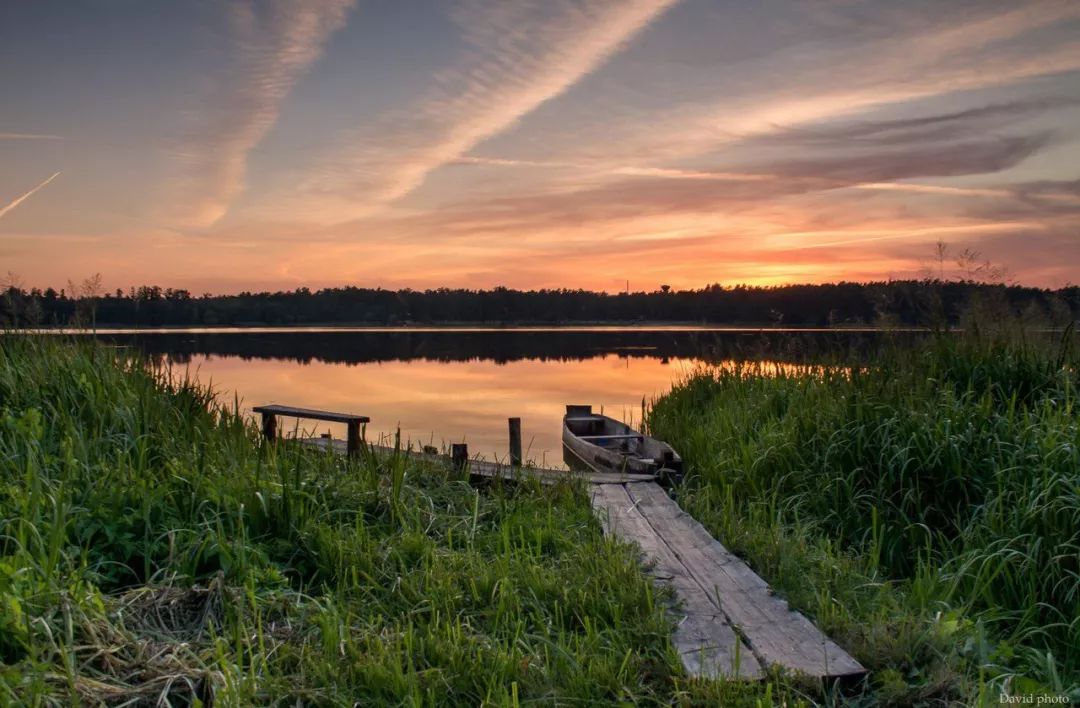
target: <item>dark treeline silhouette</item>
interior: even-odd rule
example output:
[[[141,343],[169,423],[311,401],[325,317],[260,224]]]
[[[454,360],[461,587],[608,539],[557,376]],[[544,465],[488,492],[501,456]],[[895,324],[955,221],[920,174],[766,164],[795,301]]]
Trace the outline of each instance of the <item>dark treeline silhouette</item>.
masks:
[[[178,326],[341,324],[387,325],[449,323],[694,322],[716,324],[807,326],[865,325],[956,325],[975,302],[988,303],[1056,325],[1076,319],[1080,311],[1080,286],[1052,290],[1021,286],[935,279],[765,287],[711,285],[702,289],[674,291],[665,286],[658,291],[611,294],[581,290],[515,290],[501,287],[490,290],[441,289],[429,290],[390,290],[352,287],[309,290],[194,296],[186,290],[146,286],[101,294],[99,275],[86,288],[74,287],[75,292],[8,287],[0,300],[0,321],[4,326],[103,325],[143,327]]]
[[[277,332],[190,332],[110,334],[97,335],[111,343],[139,348],[153,361],[183,366],[200,355],[293,361],[305,364],[314,361],[351,365],[376,362],[421,360],[444,362],[483,360],[503,363],[527,359],[550,361],[580,360],[609,355],[630,358],[652,358],[664,360],[690,360],[711,363],[724,361],[761,359],[793,363],[814,362],[841,353],[849,358],[874,349],[886,335],[874,332],[762,330],[740,332],[703,330],[659,331],[630,329],[620,330],[563,330],[542,332],[515,330],[464,331],[456,330],[428,331],[407,330],[370,332],[358,331],[326,331],[314,336],[302,330]],[[919,334],[899,334],[907,339]]]

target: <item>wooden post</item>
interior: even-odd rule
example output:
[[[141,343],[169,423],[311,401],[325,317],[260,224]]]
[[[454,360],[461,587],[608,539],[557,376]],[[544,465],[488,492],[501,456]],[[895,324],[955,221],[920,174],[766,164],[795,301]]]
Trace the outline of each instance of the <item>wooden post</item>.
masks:
[[[276,415],[264,412],[262,415],[262,432],[267,441],[271,441],[276,438],[277,430],[277,424]]]
[[[512,416],[509,420],[509,443],[510,463],[512,467],[521,467],[522,461],[521,418]]]
[[[347,422],[347,453],[350,457],[359,455],[361,448],[361,442],[360,421]]]
[[[451,457],[454,468],[459,470],[464,469],[468,463],[469,457],[467,444],[463,443],[453,443],[451,446]]]

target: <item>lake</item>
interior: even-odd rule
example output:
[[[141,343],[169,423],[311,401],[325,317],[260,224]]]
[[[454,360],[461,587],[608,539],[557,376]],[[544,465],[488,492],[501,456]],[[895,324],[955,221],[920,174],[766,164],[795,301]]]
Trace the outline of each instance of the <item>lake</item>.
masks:
[[[504,460],[508,453],[507,417],[521,417],[526,459],[546,467],[562,467],[561,420],[566,403],[586,404],[635,425],[640,422],[642,403],[665,393],[674,382],[701,367],[749,359],[794,364],[811,362],[828,352],[847,350],[878,335],[873,330],[750,330],[692,327],[520,327],[512,328],[415,328],[401,329],[289,328],[160,330],[156,331],[99,330],[97,336],[110,342],[137,347],[158,364],[171,366],[175,375],[187,372],[212,385],[224,402],[238,401],[245,412],[259,404],[274,403],[368,415],[367,439],[388,443],[399,430],[404,443],[445,447],[454,442],[467,442],[472,455]],[[343,426],[301,420],[299,432],[344,437]],[[285,419],[285,430],[292,433],[295,420]]]

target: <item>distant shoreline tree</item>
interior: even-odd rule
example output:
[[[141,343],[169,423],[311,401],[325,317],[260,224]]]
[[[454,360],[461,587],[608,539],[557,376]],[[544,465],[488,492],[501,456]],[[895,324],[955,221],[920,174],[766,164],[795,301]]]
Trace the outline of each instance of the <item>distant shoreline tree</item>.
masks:
[[[612,294],[575,289],[516,290],[504,287],[482,290],[442,288],[427,290],[346,287],[324,289],[194,296],[187,290],[148,285],[107,292],[99,274],[61,290],[27,290],[16,280],[8,283],[0,300],[0,325],[15,327],[44,325],[97,327],[103,324],[129,327],[347,324],[380,326],[469,323],[502,324],[530,323],[547,324],[656,322],[798,327],[904,326],[945,327],[959,325],[971,308],[992,306],[1062,327],[1080,317],[1080,287],[1070,286],[1054,290],[1019,285],[1009,282],[979,282],[969,277],[944,279],[943,260],[923,279],[772,286],[709,285],[699,289],[668,289]],[[999,272],[984,268],[974,253],[961,256],[978,275]]]

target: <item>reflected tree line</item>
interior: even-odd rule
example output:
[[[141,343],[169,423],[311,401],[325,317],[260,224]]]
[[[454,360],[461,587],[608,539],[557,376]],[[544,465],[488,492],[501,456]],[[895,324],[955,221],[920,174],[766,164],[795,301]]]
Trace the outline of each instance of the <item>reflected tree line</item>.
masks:
[[[916,333],[754,331],[750,332],[674,331],[502,331],[466,332],[449,330],[436,332],[274,332],[98,334],[112,343],[140,348],[152,361],[182,365],[201,355],[294,361],[304,363],[315,361],[345,364],[420,360],[446,362],[481,360],[503,363],[527,359],[558,361],[581,360],[611,355],[628,358],[677,359],[714,363],[731,360],[765,360],[795,363],[818,362],[839,357],[846,359],[871,350],[887,337],[917,337]]]
[[[488,290],[447,289],[421,290],[391,290],[355,287],[195,296],[186,290],[149,286],[106,292],[99,275],[61,289],[27,289],[11,282],[0,297],[0,323],[4,326],[129,326],[134,327],[335,324],[386,325],[457,323],[484,323],[683,322],[761,326],[856,326],[860,325],[951,326],[960,323],[973,306],[998,308],[1037,321],[1060,327],[1080,316],[1080,287],[1072,286],[1053,290],[964,279],[952,280],[936,277],[914,280],[765,287],[711,285],[700,289],[674,290],[665,285],[656,290],[613,294],[580,290],[517,290],[501,287]]]

